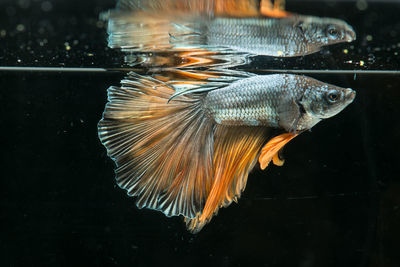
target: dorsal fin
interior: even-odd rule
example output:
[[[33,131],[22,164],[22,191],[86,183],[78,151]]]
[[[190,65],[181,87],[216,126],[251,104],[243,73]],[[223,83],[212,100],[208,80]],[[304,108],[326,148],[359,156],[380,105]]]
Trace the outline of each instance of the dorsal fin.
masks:
[[[179,13],[194,14],[206,16],[219,16],[242,17],[250,17],[260,15],[260,0],[186,0],[145,0],[147,1],[139,0],[120,0],[117,5],[120,10],[125,10],[155,12],[159,11]]]

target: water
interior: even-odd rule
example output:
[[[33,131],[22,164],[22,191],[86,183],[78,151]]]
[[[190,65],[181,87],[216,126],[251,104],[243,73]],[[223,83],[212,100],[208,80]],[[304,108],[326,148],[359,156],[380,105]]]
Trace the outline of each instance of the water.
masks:
[[[357,11],[354,3],[339,3],[327,9],[323,4],[287,3],[300,13],[318,12],[346,17],[356,28],[359,38],[347,55],[343,53],[343,45],[304,59],[274,60],[260,57],[252,64],[254,73],[265,74],[272,70],[295,71],[343,87],[351,87],[357,91],[356,100],[340,114],[318,125],[292,142],[284,151],[286,161],[283,167],[272,167],[265,171],[255,169],[250,175],[247,187],[239,202],[223,210],[197,235],[188,234],[180,218],[168,218],[159,212],[137,209],[133,202],[114,182],[114,166],[97,137],[97,125],[106,101],[106,88],[118,84],[130,66],[120,66],[124,56],[114,51],[105,49],[104,28],[95,26],[98,13],[114,5],[114,1],[98,1],[95,7],[81,2],[82,9],[68,8],[71,4],[53,5],[48,20],[56,29],[49,45],[41,50],[32,44],[33,56],[19,45],[27,42],[27,32],[0,43],[11,51],[1,55],[0,79],[3,134],[3,173],[1,181],[0,215],[2,227],[0,255],[4,266],[82,264],[88,265],[175,266],[202,265],[223,266],[397,266],[400,262],[396,245],[400,238],[398,224],[400,213],[400,181],[398,177],[399,97],[399,80],[397,49],[385,50],[398,42],[398,23],[392,15],[400,8],[398,4],[371,4],[366,11]],[[31,9],[25,9],[17,3],[4,1],[4,11],[14,7],[22,22],[30,11],[35,19],[31,25],[39,24],[43,2],[29,2]],[[374,53],[375,61],[364,66],[344,62],[351,60],[368,62],[367,50],[373,47],[382,47]],[[78,26],[69,30],[59,21],[65,20],[68,26],[72,17]],[[371,45],[362,46],[364,37],[372,33],[374,37]],[[64,43],[79,40],[79,44],[67,51]],[[16,28],[15,18],[7,20],[4,27]],[[372,18],[380,23],[364,24],[363,18]],[[50,67],[55,69],[40,69],[36,67]],[[71,32],[71,40],[64,32]],[[387,16],[376,16],[384,11]],[[83,31],[87,36],[80,40]]]

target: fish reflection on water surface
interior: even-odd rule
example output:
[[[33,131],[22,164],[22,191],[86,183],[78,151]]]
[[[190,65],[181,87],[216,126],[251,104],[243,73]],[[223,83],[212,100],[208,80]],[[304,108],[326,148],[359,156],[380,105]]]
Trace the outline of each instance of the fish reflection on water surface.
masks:
[[[209,1],[201,1],[193,10],[185,6],[196,1],[178,1],[181,5],[177,4],[173,5],[174,1],[161,2],[157,0],[153,0],[146,4],[142,1],[132,0],[119,5],[119,9],[112,11],[108,18],[109,46],[114,48],[133,49],[140,51],[156,51],[174,48],[175,49],[200,48],[215,50],[228,48],[233,51],[247,53],[253,55],[261,55],[283,57],[301,56],[317,52],[323,47],[334,44],[353,41],[356,37],[353,28],[344,21],[339,19],[300,15],[290,13],[283,17],[275,18],[260,16],[252,17],[224,16],[220,17],[210,13],[205,6],[210,5]],[[175,9],[168,6],[172,5]]]
[[[262,169],[266,167],[271,160],[276,164],[281,164],[276,154],[287,142],[302,132],[309,129],[322,120],[334,116],[354,100],[355,94],[353,90],[330,85],[305,76],[283,74],[255,76],[238,80],[224,87],[203,92],[182,94],[171,99],[176,91],[154,78],[131,74],[122,81],[121,87],[109,87],[108,92],[108,102],[98,127],[100,139],[107,149],[108,155],[114,159],[117,165],[116,172],[116,179],[119,186],[127,191],[130,196],[135,196],[138,208],[148,208],[162,211],[167,216],[184,216],[188,229],[196,234],[217,212],[220,207],[226,207],[233,201],[237,201],[246,185],[248,174],[259,160]],[[280,128],[286,132],[273,138],[267,142],[273,128]]]

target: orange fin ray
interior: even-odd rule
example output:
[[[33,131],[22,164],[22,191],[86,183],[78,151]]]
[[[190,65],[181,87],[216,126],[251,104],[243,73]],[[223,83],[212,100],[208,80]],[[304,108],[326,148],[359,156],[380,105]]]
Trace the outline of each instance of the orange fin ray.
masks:
[[[179,68],[187,68],[195,66],[204,66],[211,65],[211,66],[215,64],[215,60],[210,56],[218,54],[217,52],[209,51],[202,49],[197,49],[199,50],[193,50],[184,52],[180,52],[179,56],[186,61],[182,63],[177,66]]]
[[[294,133],[285,133],[275,137],[268,141],[268,143],[262,148],[261,153],[259,157],[260,168],[263,170],[268,166],[271,160],[272,160],[274,164],[278,166],[282,166],[283,165],[283,161],[279,158],[278,152],[291,140],[298,135],[298,133],[292,134]]]
[[[177,16],[185,14],[200,15],[217,16],[246,17],[257,16],[259,13],[258,6],[259,8],[259,0],[185,0],[149,0],[145,1],[133,0],[121,0],[119,3],[119,8],[123,10],[144,11],[151,12],[162,11],[169,15],[173,15]]]
[[[289,12],[285,11],[285,0],[275,0],[273,5],[271,1],[272,0],[261,0],[260,7],[260,11],[262,15],[273,18],[282,18],[290,16],[292,14]]]
[[[211,219],[218,211],[220,207],[226,207],[239,198],[246,185],[247,179],[249,173],[256,163],[257,156],[263,143],[265,142],[266,135],[268,130],[265,128],[254,127],[242,128],[217,126],[215,137],[213,162],[214,180],[203,210],[199,216],[193,219],[185,219],[188,229],[194,233],[199,232]]]
[[[273,156],[272,160],[274,165],[279,166],[283,166],[284,162],[285,162],[283,158],[282,160],[279,156],[279,151],[282,151],[280,150]]]
[[[219,78],[219,76],[215,75],[202,71],[190,71],[178,70],[177,68],[176,72],[177,72],[180,74],[189,78],[192,78],[200,80],[204,80],[212,78]]]

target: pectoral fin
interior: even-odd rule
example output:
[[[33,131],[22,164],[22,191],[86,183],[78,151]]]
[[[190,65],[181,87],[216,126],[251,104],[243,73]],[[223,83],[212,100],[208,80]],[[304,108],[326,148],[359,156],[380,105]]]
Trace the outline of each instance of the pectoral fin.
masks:
[[[290,103],[289,105],[287,104],[283,104],[278,108],[279,120],[279,125],[288,132],[295,134],[297,132],[298,124],[299,121],[302,116],[301,109],[298,103],[294,100],[285,100],[281,102],[284,103]]]
[[[269,164],[271,160],[272,160],[275,165],[281,166],[283,165],[283,161],[279,158],[278,152],[291,140],[299,134],[296,133],[284,133],[269,140],[267,144],[262,148],[261,153],[259,157],[259,161],[261,169],[264,170]]]

